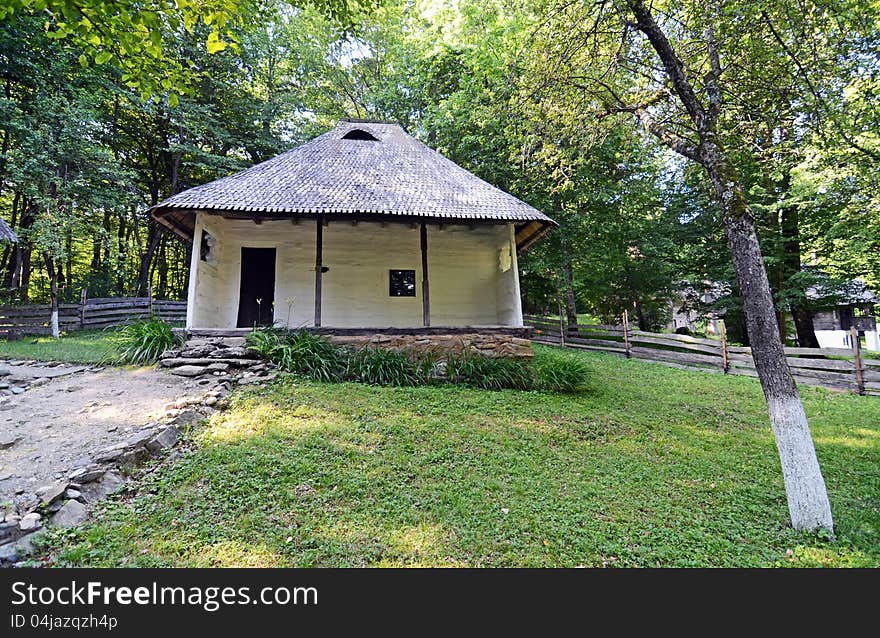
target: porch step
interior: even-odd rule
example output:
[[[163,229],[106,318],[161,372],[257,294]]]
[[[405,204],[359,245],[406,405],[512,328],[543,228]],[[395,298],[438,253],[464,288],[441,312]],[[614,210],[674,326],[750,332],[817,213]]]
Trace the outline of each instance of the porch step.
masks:
[[[235,383],[253,383],[271,380],[275,374],[273,365],[261,360],[257,354],[247,349],[245,338],[240,333],[231,335],[204,334],[190,335],[182,347],[166,351],[160,359],[160,365],[169,369],[172,374],[185,377],[201,377],[207,375],[220,380]]]
[[[184,365],[199,366],[209,366],[215,364],[226,364],[233,367],[248,367],[256,365],[260,363],[259,359],[231,358],[198,358],[176,357],[162,358],[160,364],[165,367],[176,367]]]

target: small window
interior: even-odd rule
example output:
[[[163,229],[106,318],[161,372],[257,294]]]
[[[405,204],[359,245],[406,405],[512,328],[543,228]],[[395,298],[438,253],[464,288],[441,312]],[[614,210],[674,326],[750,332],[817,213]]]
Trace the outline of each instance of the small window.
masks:
[[[390,280],[389,293],[391,297],[414,297],[416,294],[416,285],[415,270],[390,270]]]
[[[342,139],[349,140],[372,141],[380,141],[370,133],[364,130],[360,129],[352,129],[344,135],[343,134]]]
[[[203,230],[201,235],[200,250],[200,259],[208,263],[213,263],[214,259],[213,258],[212,250],[215,244],[215,239],[210,234]]]

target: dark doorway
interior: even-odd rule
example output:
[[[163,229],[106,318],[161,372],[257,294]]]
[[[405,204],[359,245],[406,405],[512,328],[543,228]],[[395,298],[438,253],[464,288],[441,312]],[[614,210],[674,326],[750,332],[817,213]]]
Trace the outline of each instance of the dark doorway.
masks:
[[[255,325],[272,325],[275,281],[275,270],[276,248],[250,248],[242,247],[241,252],[241,276],[240,297],[237,326],[241,328],[249,328]]]

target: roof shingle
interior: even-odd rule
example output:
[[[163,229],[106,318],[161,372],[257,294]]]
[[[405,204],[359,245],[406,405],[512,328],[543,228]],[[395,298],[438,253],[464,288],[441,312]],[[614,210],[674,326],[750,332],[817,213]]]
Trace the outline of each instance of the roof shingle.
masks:
[[[398,124],[353,122],[344,121],[331,131],[274,158],[229,176],[174,195],[149,210],[152,215],[181,234],[192,228],[185,214],[192,211],[228,211],[253,215],[306,216],[320,215],[395,216],[442,219],[481,220],[491,223],[510,222],[540,226],[545,232],[556,223],[536,209],[477,177],[410,136]],[[378,140],[362,139],[368,136],[355,134],[359,139],[345,139],[354,130],[363,131]]]

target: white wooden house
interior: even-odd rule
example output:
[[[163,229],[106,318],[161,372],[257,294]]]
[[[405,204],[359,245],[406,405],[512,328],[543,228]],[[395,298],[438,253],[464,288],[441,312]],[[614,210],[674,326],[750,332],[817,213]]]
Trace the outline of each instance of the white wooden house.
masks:
[[[256,325],[319,328],[326,332],[390,333],[429,334],[472,332],[512,334],[508,329],[523,329],[516,255],[550,231],[555,223],[539,211],[473,175],[410,136],[398,124],[344,121],[331,131],[285,153],[234,175],[179,193],[150,209],[154,218],[193,244],[186,327],[191,331],[247,329]]]

